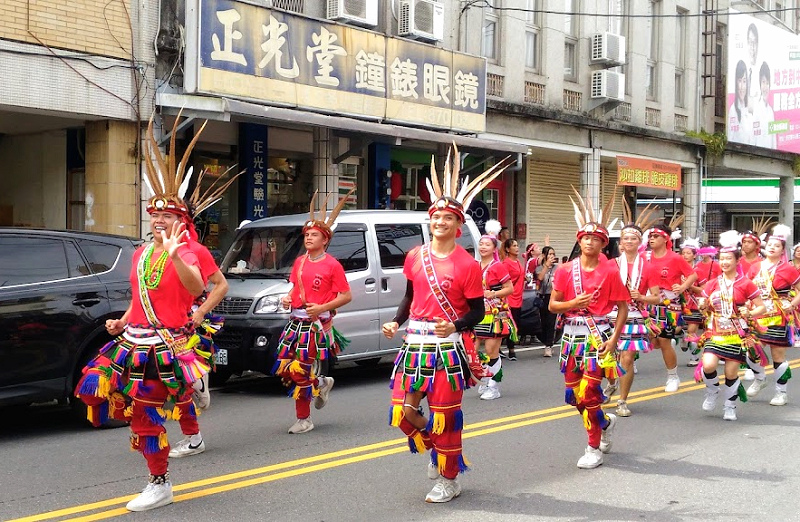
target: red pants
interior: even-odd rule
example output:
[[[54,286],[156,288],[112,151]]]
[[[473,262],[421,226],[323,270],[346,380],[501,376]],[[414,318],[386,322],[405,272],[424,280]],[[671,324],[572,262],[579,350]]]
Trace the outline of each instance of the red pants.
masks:
[[[195,435],[201,431],[197,420],[197,413],[192,398],[192,392],[190,387],[189,391],[180,396],[175,404],[175,408],[179,411],[180,416],[178,420],[182,433],[187,436]]]
[[[448,378],[446,371],[442,369],[436,371],[433,383],[433,390],[427,393],[427,399],[430,410],[430,419],[425,430],[418,430],[400,413],[395,416],[396,424],[409,438],[409,444],[413,453],[431,449],[431,460],[438,466],[440,474],[450,480],[455,479],[458,473],[468,470],[468,464],[462,454],[463,415],[461,409],[463,390],[453,390]],[[392,397],[392,411],[401,412],[405,401],[406,391],[402,389],[402,372],[395,374]]]
[[[588,445],[594,448],[599,448],[602,430],[608,425],[609,420],[601,408],[604,398],[602,391],[602,381],[603,373],[599,365],[593,365],[587,364],[583,370],[578,364],[574,356],[570,355],[567,360],[564,375],[566,389],[565,402],[574,406],[581,413],[588,436]],[[588,369],[589,366],[595,366],[592,370]]]
[[[151,475],[162,475],[167,472],[168,466],[169,444],[163,423],[165,419],[162,414],[164,404],[169,394],[167,387],[159,380],[145,379],[136,396],[132,398],[131,439],[131,448],[141,452],[146,460]],[[162,412],[157,411],[162,408]]]

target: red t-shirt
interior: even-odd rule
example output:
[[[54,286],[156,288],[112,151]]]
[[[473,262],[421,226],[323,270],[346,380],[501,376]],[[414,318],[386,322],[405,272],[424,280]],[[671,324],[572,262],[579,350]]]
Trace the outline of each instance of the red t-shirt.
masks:
[[[672,290],[673,285],[682,283],[681,276],[688,277],[694,273],[693,268],[678,254],[672,251],[668,251],[665,255],[659,258],[651,254],[649,263],[651,266],[651,286],[657,286],[662,289]]]
[[[777,292],[787,290],[796,284],[800,278],[800,274],[790,262],[780,262],[774,270],[774,274],[772,282],[772,286]],[[763,261],[752,265],[750,270],[747,275],[750,280],[755,280],[761,270],[761,265]]]
[[[646,295],[650,287],[656,284],[652,280],[652,267],[645,261],[644,257],[641,257],[641,277],[639,281],[638,290],[642,295]],[[615,258],[608,262],[619,275],[619,258]],[[632,279],[634,263],[628,263],[627,268],[627,280],[630,281]],[[623,281],[620,274],[620,280],[627,289],[627,285]],[[628,303],[632,301],[629,296]]]
[[[748,262],[743,255],[740,259],[738,263],[742,270],[745,275],[749,274],[752,267],[759,264],[763,258],[759,255],[752,263]]]
[[[734,281],[733,292],[733,299],[734,303],[737,307],[742,306],[749,300],[759,296],[759,291],[755,284],[749,279],[739,275]],[[714,277],[707,282],[703,290],[703,294],[707,297],[711,297],[713,293],[719,290],[719,277]]]
[[[694,272],[699,276],[694,284],[694,286],[702,287],[706,282],[719,276],[722,272],[718,262],[712,260],[712,261],[708,263],[698,262],[694,268]]]
[[[503,261],[508,272],[513,285],[513,292],[507,297],[507,301],[510,308],[521,308],[522,304],[522,296],[525,282],[525,278],[523,276],[523,271],[521,263],[517,260],[516,261],[508,257]]]
[[[456,246],[455,250],[445,258],[431,256],[433,268],[442,291],[459,317],[463,317],[469,310],[468,299],[483,298],[482,274],[479,263],[462,246]],[[411,318],[439,319],[448,319],[431,291],[420,254],[421,247],[416,247],[407,254],[404,264],[403,273],[408,280],[412,281],[414,294],[410,310]]]
[[[199,261],[199,267],[204,284],[208,282],[209,277],[219,269],[213,256],[206,246],[194,241],[190,241],[186,244],[195,254]]]
[[[490,290],[494,287],[500,286],[511,278],[505,264],[501,261],[494,261],[482,270],[484,290]]]
[[[172,261],[168,258],[159,284],[156,289],[148,291],[149,297],[160,325],[167,328],[179,328],[185,326],[188,321],[188,314],[195,297],[183,286]],[[130,279],[133,290],[131,312],[128,321],[132,324],[151,324],[144,311],[140,297],[137,270],[138,263],[147,246],[143,246],[136,250],[133,256]],[[199,261],[195,253],[185,245],[178,250],[178,254],[185,264],[199,267]],[[157,262],[158,256],[151,256],[151,265]]]
[[[338,294],[349,291],[350,287],[343,268],[339,261],[327,253],[322,259],[313,262],[304,255],[300,256],[295,260],[289,280],[294,286],[292,293],[292,307],[299,308],[304,304],[301,294],[305,294],[305,303],[322,304],[328,303],[336,298]],[[298,282],[302,278],[303,293]],[[302,276],[299,272],[301,264],[303,265]]]
[[[630,297],[627,289],[622,283],[616,263],[599,261],[598,266],[592,271],[585,271],[580,268],[583,292],[593,294],[597,292],[595,297],[589,305],[588,310],[591,314],[596,316],[607,315],[619,301],[627,302]],[[553,289],[562,293],[562,301],[568,301],[576,297],[575,286],[572,275],[573,262],[568,262],[557,269],[553,281]],[[570,310],[564,314],[570,316],[582,315],[576,310]],[[580,264],[580,257],[575,260]]]

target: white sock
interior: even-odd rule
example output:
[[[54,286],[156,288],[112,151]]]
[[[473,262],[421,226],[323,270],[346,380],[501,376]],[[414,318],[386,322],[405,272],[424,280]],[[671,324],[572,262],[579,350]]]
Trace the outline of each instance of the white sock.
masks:
[[[203,440],[202,435],[199,431],[198,433],[190,436],[189,439],[190,444],[194,445],[198,445]]]
[[[677,366],[671,369],[667,369],[668,376],[677,376]]]

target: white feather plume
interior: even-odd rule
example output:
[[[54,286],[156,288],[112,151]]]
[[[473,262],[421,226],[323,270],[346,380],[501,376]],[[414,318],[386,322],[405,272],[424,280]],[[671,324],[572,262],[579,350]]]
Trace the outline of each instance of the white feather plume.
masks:
[[[778,224],[773,228],[772,235],[780,237],[785,241],[791,236],[792,232],[791,228],[784,224]]]
[[[484,228],[487,234],[496,237],[500,234],[499,233],[502,228],[501,223],[497,220],[491,219],[486,222]]]
[[[427,189],[429,193],[430,200],[435,202],[438,198],[438,196],[435,191],[432,184],[431,179],[432,178],[426,177],[425,180]]]
[[[700,248],[700,242],[699,238],[686,237],[681,244],[681,248],[690,248],[696,250]]]
[[[676,241],[682,237],[682,233],[680,229],[681,228],[676,228],[672,233],[670,237],[673,241]]]
[[[179,188],[178,195],[180,199],[185,199],[185,194],[188,189],[193,172],[193,166],[190,166]],[[180,166],[178,168],[180,171]]]
[[[728,230],[728,231],[721,233],[719,237],[719,241],[720,247],[725,248],[733,248],[737,247],[741,240],[741,235],[738,231],[734,230]]]
[[[462,182],[461,187],[456,197],[457,201],[463,201],[463,199],[466,195],[468,189],[469,181],[469,176],[466,176],[464,180]]]
[[[143,180],[145,184],[149,191],[149,194],[148,199],[152,197],[156,194],[154,190],[149,181],[147,176],[143,176]]]

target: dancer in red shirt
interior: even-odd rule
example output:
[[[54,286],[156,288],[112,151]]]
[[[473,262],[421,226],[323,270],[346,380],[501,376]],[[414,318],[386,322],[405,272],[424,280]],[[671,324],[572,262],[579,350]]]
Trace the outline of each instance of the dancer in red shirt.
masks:
[[[295,260],[289,280],[295,286],[282,300],[284,308],[291,308],[290,320],[285,327],[278,343],[278,353],[272,373],[281,377],[290,389],[289,393],[295,400],[296,422],[289,428],[288,433],[297,434],[305,433],[315,428],[310,415],[310,402],[314,399],[316,409],[321,409],[325,406],[334,383],[334,378],[315,374],[314,362],[334,357],[347,343],[333,327],[332,319],[338,309],[351,301],[352,297],[342,264],[325,252],[333,236],[332,225],[355,187],[340,201],[326,219],[327,197],[320,210],[319,215],[315,217],[316,191],[310,203],[310,219],[305,224],[302,230],[306,252]]]
[[[717,369],[719,361],[723,360],[725,364],[725,399],[723,420],[736,421],[736,399],[741,398],[743,403],[747,401],[747,396],[738,376],[739,366],[745,362],[748,350],[755,342],[747,327],[747,320],[764,312],[765,308],[755,284],[738,272],[740,234],[735,229],[719,235],[721,247],[719,257],[722,274],[709,280],[704,287],[702,305],[708,316],[705,332],[700,342],[703,346],[702,369],[702,379],[706,386],[706,394],[702,407],[704,411],[714,411],[720,391]],[[755,306],[751,309],[746,306],[748,300]]]
[[[739,264],[742,273],[746,275],[750,273],[751,268],[762,260],[761,250],[767,237],[767,233],[775,222],[768,218],[763,217],[759,219],[752,218],[752,228],[743,234],[741,242],[741,249],[742,255]]]
[[[385,337],[392,339],[400,325],[409,320],[403,344],[396,359],[392,379],[392,405],[390,411],[390,424],[400,428],[407,437],[412,454],[432,450],[427,476],[437,481],[426,497],[426,502],[437,503],[447,502],[460,495],[461,486],[457,479],[458,473],[468,470],[468,463],[462,454],[463,414],[461,410],[463,391],[485,375],[469,332],[484,317],[483,290],[479,264],[455,241],[465,220],[465,209],[476,195],[509,165],[503,161],[483,173],[470,183],[458,190],[460,157],[454,145],[452,165],[449,154],[445,164],[443,185],[440,185],[433,160],[428,187],[433,203],[429,209],[431,242],[407,253],[403,272],[407,279],[406,293],[393,320],[382,326]],[[426,420],[419,406],[426,396],[430,409],[430,419]]]
[[[795,312],[800,304],[800,274],[786,258],[786,247],[787,239],[791,234],[791,228],[779,223],[774,228],[766,243],[766,259],[752,266],[748,275],[758,288],[766,309],[765,313],[756,319],[756,335],[762,344],[769,347],[776,378],[775,394],[769,404],[776,406],[784,406],[787,402],[787,384],[792,375],[786,356],[786,349],[793,345],[794,337]],[[747,391],[748,395],[753,397],[766,386],[766,376],[760,365],[747,363],[755,373],[755,379]],[[797,292],[795,296],[790,295],[792,288]]]
[[[519,259],[519,245],[516,239],[508,239],[505,243],[506,257],[503,261],[509,274],[513,287],[513,292],[507,299],[512,317],[518,329],[521,323],[521,312],[525,278],[522,265]],[[515,350],[516,342],[510,338],[507,338],[508,358],[511,362],[517,360]],[[518,336],[522,336],[521,335],[518,330]]]
[[[654,347],[661,350],[663,359],[667,370],[666,392],[676,392],[681,384],[677,371],[677,356],[671,341],[675,339],[679,327],[682,308],[680,304],[680,295],[693,285],[697,278],[691,266],[679,255],[671,250],[673,227],[680,223],[681,218],[673,219],[669,225],[661,223],[654,225],[649,232],[649,245],[651,250],[648,254],[650,268],[653,279],[650,283],[659,287],[661,302],[652,307],[653,315],[661,330],[654,342]]]
[[[699,309],[698,299],[702,294],[703,287],[710,279],[718,277],[721,273],[720,265],[712,258],[718,252],[714,246],[706,246],[701,248],[698,239],[687,238],[681,245],[681,254],[686,261],[694,267],[694,271],[697,275],[697,281],[683,294],[684,306],[682,318],[686,326],[686,333],[680,343],[682,351],[690,351],[690,358],[687,363],[687,367],[694,367],[699,364],[700,354],[699,341],[700,337],[699,331],[705,322],[705,318]],[[700,261],[695,260],[699,255]]]
[[[601,408],[604,398],[601,386],[604,375],[613,378],[618,376],[615,355],[619,339],[627,318],[629,293],[623,285],[614,264],[599,260],[600,251],[608,244],[608,231],[605,223],[613,209],[613,198],[595,218],[592,204],[587,205],[575,190],[579,205],[574,203],[576,221],[579,227],[577,237],[582,254],[556,271],[549,308],[552,313],[563,314],[563,336],[561,342],[560,366],[565,380],[565,402],[575,406],[582,416],[588,436],[588,445],[583,456],[578,460],[577,467],[585,469],[595,468],[603,463],[603,454],[611,450],[611,437],[616,421],[615,414],[604,414]],[[607,317],[616,304],[618,308],[617,321],[613,331]]]

